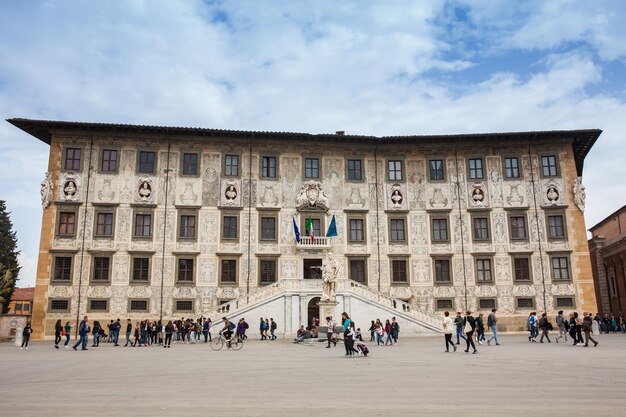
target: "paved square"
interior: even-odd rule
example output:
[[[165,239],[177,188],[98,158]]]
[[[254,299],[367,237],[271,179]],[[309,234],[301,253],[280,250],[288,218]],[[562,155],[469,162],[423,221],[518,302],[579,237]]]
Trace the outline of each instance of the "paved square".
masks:
[[[375,416],[406,415],[522,416],[535,415],[566,416],[623,416],[626,387],[626,336],[602,334],[598,348],[579,348],[564,344],[529,344],[523,335],[504,335],[498,347],[479,346],[479,354],[444,353],[443,337],[401,339],[399,346],[379,348],[368,342],[371,352],[368,358],[344,359],[343,345],[325,350],[325,344],[296,345],[284,340],[274,342],[248,341],[241,351],[213,351],[205,344],[188,345],[174,344],[170,350],[159,347],[137,348],[114,348],[108,343],[84,352],[53,348],[51,342],[32,342],[29,351],[21,351],[12,344],[0,344],[0,357],[2,405],[1,416],[288,416],[345,415]]]

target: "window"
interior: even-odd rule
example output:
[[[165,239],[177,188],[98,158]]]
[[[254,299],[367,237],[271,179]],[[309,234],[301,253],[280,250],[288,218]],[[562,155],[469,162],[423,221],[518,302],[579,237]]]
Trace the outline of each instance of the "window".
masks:
[[[451,279],[450,268],[450,259],[437,259],[434,261],[435,277],[435,284],[449,284],[453,281]]]
[[[156,154],[152,151],[139,151],[139,173],[143,173],[152,174],[155,172],[155,158]]]
[[[496,308],[496,299],[494,298],[483,298],[479,299],[479,309],[486,310],[490,310]]]
[[[113,237],[113,213],[100,213],[102,212],[96,214],[96,237]]]
[[[61,211],[59,215],[58,231],[58,235],[69,236],[75,235],[76,229],[76,212]]]
[[[144,312],[148,310],[148,300],[130,300],[130,306],[129,310],[132,312]]]
[[[509,219],[510,223],[511,239],[527,239],[526,226],[525,216],[511,216]]]
[[[276,178],[276,157],[263,156],[262,161],[262,177],[265,178]]]
[[[444,160],[429,160],[429,172],[430,180],[435,181],[441,181],[445,179],[444,168]]]
[[[403,181],[402,164],[402,160],[388,160],[387,163],[388,177],[389,181]]]
[[[469,159],[469,175],[470,179],[483,179],[483,161],[480,157],[475,159]]]
[[[564,238],[565,236],[564,218],[563,215],[547,215],[548,223],[548,233],[550,238]]]
[[[14,311],[17,313],[21,313],[22,311],[22,302],[16,302],[14,305]]]
[[[359,159],[347,159],[347,168],[348,180],[353,181],[362,181],[362,161]]]
[[[432,238],[433,242],[448,241],[448,223],[447,219],[432,219]]]
[[[50,299],[49,304],[49,311],[54,312],[65,312],[69,311],[69,300],[65,299]]]
[[[224,166],[224,175],[228,177],[237,177],[239,174],[239,155],[225,155]]]
[[[558,175],[556,156],[552,155],[541,156],[542,173],[544,177],[552,177]]]
[[[401,259],[403,260],[396,259],[391,260],[392,278],[392,284],[399,283],[408,283],[408,275],[407,260]]]
[[[93,258],[94,263],[93,270],[93,275],[92,282],[109,282],[110,267],[110,263],[111,257],[103,257],[97,256]]]
[[[192,176],[198,175],[198,153],[183,153],[183,164],[182,174]]]
[[[117,170],[118,154],[118,150],[102,149],[101,168],[101,172],[106,173],[115,173]]]
[[[311,224],[313,231],[314,236],[321,236],[321,219],[317,218],[311,218]],[[311,231],[309,227],[308,226],[308,222],[309,221],[305,220],[305,224],[303,230],[305,230],[305,236],[309,236]]]
[[[28,302],[24,302],[23,305],[23,312],[26,313],[30,312],[30,303]]]
[[[267,217],[263,216],[261,219],[261,240],[268,241],[277,241],[276,224],[276,217]]]
[[[350,279],[354,281],[358,282],[364,285],[367,285],[366,265],[366,259],[352,259],[348,262],[350,267],[349,269]]]
[[[573,297],[556,297],[556,307],[559,308],[573,308],[575,305]]]
[[[220,283],[231,284],[237,284],[237,261],[233,259],[222,259],[221,262]]]
[[[519,165],[519,159],[516,157],[508,157],[506,158],[505,159],[505,177],[508,178],[519,178],[520,176]]]
[[[76,171],[80,171],[81,161],[81,148],[65,148],[64,170]]]
[[[71,281],[72,263],[72,257],[66,256],[56,256],[54,259],[54,272],[53,281]]]
[[[188,239],[196,239],[196,215],[181,215],[180,217],[179,238]]]
[[[235,240],[238,239],[238,216],[223,216],[222,220],[223,224],[222,231],[222,239],[231,239]]]
[[[518,309],[530,309],[534,308],[534,298],[517,298],[516,300]]]
[[[193,300],[176,300],[176,304],[175,307],[176,311],[181,312],[193,312],[194,308],[194,304]]]
[[[194,283],[194,259],[184,258],[179,258],[178,262],[177,283]]]
[[[319,159],[315,158],[305,158],[305,178],[319,178]]]
[[[568,261],[567,257],[558,256],[551,259],[552,273],[552,277],[554,281],[565,280],[570,280],[569,268]]]
[[[451,299],[437,299],[436,302],[436,309],[439,310],[452,310],[453,308],[453,300]]]
[[[492,270],[492,264],[490,259],[476,259],[476,273],[477,283],[484,283],[493,281]]]
[[[133,258],[132,269],[132,274],[131,281],[136,282],[149,282],[149,274],[150,258],[146,257],[137,257]]]
[[[489,219],[482,217],[474,217],[473,220],[473,232],[474,240],[490,240],[489,229]]]
[[[354,241],[361,242],[365,240],[364,227],[364,219],[349,219],[349,241]]]
[[[393,218],[389,220],[390,226],[390,238],[391,242],[402,242],[406,241],[405,219],[401,218]]]
[[[530,269],[530,258],[514,258],[514,281],[520,281],[527,282],[531,280]]]
[[[108,311],[108,300],[106,299],[90,299],[89,302],[89,306],[88,310],[91,311]]]
[[[259,259],[259,285],[267,285],[276,282],[277,278],[277,270],[276,266],[277,262],[275,259]]]
[[[152,214],[143,213],[136,213],[135,218],[134,237],[143,237],[141,238],[151,237]]]

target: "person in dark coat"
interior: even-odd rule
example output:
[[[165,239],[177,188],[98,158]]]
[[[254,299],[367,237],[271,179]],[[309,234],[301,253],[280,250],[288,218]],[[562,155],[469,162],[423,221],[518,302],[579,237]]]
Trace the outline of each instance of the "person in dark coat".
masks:
[[[28,350],[28,345],[31,333],[32,333],[32,328],[30,322],[28,322],[22,332],[22,342],[20,350],[24,349]]]
[[[467,344],[465,352],[469,352],[470,345],[472,346],[473,350],[472,354],[476,354],[477,350],[473,340],[473,335],[476,329],[476,322],[475,318],[471,315],[471,311],[468,310],[464,319],[464,331],[466,335],[466,344]]]
[[[59,349],[59,344],[61,340],[61,334],[63,330],[63,326],[61,321],[59,318],[55,324],[55,340],[54,345],[55,349]]]

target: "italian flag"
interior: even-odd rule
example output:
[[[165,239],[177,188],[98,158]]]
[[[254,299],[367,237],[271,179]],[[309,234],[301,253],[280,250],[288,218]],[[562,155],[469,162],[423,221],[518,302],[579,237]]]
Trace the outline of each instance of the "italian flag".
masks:
[[[314,233],[312,219],[313,218],[309,217],[306,222],[305,226],[309,231],[311,239],[314,241],[315,238]]]

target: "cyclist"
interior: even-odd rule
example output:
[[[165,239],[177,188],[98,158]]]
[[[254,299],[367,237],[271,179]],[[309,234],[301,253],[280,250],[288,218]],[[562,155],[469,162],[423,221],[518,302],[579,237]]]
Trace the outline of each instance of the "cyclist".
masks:
[[[230,345],[231,338],[234,330],[236,326],[225,317],[224,316],[222,320],[224,324],[224,327],[220,332],[224,338],[228,343]]]

